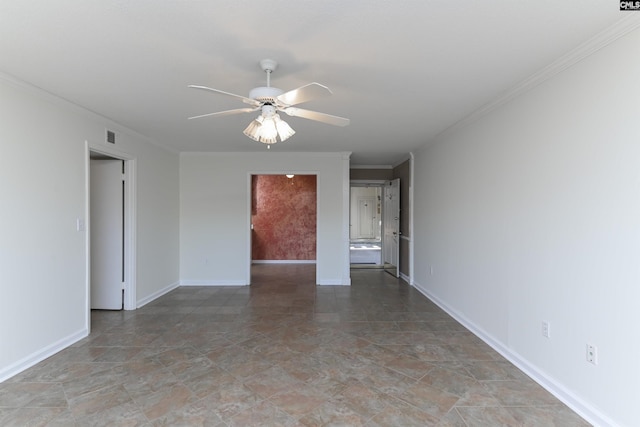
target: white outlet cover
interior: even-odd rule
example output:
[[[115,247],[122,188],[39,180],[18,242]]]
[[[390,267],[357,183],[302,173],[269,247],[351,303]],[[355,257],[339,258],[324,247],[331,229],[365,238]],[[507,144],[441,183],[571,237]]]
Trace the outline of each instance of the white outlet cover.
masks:
[[[547,338],[550,338],[550,323],[546,321],[543,321],[542,324],[542,335]]]

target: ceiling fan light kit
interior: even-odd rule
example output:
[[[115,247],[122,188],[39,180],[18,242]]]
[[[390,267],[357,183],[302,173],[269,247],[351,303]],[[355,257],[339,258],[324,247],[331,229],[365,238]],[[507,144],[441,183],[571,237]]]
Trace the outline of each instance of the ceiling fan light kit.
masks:
[[[270,75],[277,67],[277,62],[270,59],[260,60],[260,66],[267,75],[267,86],[253,88],[247,97],[204,86],[189,85],[190,88],[201,89],[241,99],[245,103],[250,105],[254,108],[242,108],[217,112],[190,117],[189,119],[237,114],[251,112],[260,111],[260,115],[247,126],[243,133],[255,141],[267,144],[267,148],[278,142],[278,138],[282,142],[294,135],[295,131],[281,118],[278,112],[282,112],[293,117],[299,117],[338,126],[345,126],[349,124],[349,119],[318,112],[298,108],[293,106],[324,96],[331,95],[331,91],[325,86],[314,82],[287,92],[270,86]]]
[[[279,137],[281,142],[285,141],[296,133],[285,121],[281,120],[279,115],[274,112],[269,115],[265,115],[264,109],[271,106],[263,106],[263,114],[259,116],[249,124],[247,128],[242,132],[247,136],[255,141],[268,144],[267,148],[279,141],[276,137]]]

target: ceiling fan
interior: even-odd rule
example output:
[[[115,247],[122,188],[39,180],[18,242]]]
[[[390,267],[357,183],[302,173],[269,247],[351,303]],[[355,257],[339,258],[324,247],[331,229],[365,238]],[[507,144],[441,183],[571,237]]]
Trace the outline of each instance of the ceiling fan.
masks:
[[[260,62],[261,69],[267,73],[267,86],[253,88],[247,97],[204,86],[191,85],[187,87],[205,90],[241,99],[248,107],[222,111],[190,117],[188,119],[195,119],[207,117],[223,116],[260,111],[260,115],[250,123],[243,133],[253,140],[267,144],[267,148],[279,140],[284,141],[296,133],[285,121],[281,120],[278,112],[283,112],[290,116],[308,119],[337,126],[345,126],[351,123],[349,119],[296,107],[296,105],[318,98],[331,95],[329,88],[316,82],[285,92],[281,89],[270,86],[270,75],[277,67],[277,61],[269,59],[265,59]]]

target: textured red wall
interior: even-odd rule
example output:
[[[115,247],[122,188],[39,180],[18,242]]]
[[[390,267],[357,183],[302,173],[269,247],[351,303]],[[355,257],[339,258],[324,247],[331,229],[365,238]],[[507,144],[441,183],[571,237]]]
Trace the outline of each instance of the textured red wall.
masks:
[[[316,260],[316,246],[317,188],[315,175],[295,175],[291,180],[284,175],[253,175],[252,180],[252,260]]]

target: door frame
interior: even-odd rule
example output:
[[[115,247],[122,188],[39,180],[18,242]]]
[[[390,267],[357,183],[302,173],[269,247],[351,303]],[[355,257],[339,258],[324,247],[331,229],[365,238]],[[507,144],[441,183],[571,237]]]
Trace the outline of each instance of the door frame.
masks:
[[[389,180],[349,180],[348,203],[348,223],[347,221],[348,229],[347,251],[350,252],[349,248],[351,240],[351,196],[352,198],[351,189],[353,187],[375,187],[381,189],[381,197],[384,198],[384,185]],[[380,227],[381,249],[381,263],[376,265],[375,268],[383,268],[383,254],[385,241],[382,224]],[[381,203],[381,211],[380,220],[384,222],[384,203]],[[351,268],[350,256],[348,262],[349,267]]]
[[[137,209],[136,202],[136,179],[137,161],[135,157],[123,151],[100,144],[85,141],[85,231],[85,277],[87,324],[87,328],[90,333],[91,317],[91,256],[90,245],[91,241],[90,206],[90,159],[91,153],[105,155],[124,162],[125,174],[124,243],[125,254],[124,259],[125,279],[124,288],[125,292],[124,299],[124,310],[133,310],[137,309],[136,282],[136,213]]]
[[[400,198],[400,178],[394,178],[385,182],[382,193],[384,201],[383,204],[383,228],[382,232],[383,236],[383,246],[382,261],[384,270],[389,273],[398,278],[400,277],[400,243],[401,239],[400,222],[401,201]],[[387,206],[387,200],[391,200],[388,196],[389,188],[392,188],[397,182],[397,212],[393,212],[396,216],[392,219],[392,217],[388,211]],[[386,258],[386,250],[393,241],[395,241],[395,248],[394,252],[395,264],[388,264]],[[394,222],[395,227],[394,237],[391,238],[391,242],[386,238],[387,226],[391,220]],[[387,266],[395,267],[391,268]]]
[[[316,244],[316,260],[315,264],[316,278],[316,286],[319,282],[318,271],[318,240],[320,237],[318,231],[318,218],[320,210],[320,202],[319,198],[320,190],[320,175],[318,171],[311,171],[291,170],[290,169],[279,171],[249,171],[247,174],[247,207],[246,218],[248,231],[246,245],[247,254],[246,271],[246,284],[251,285],[252,251],[252,201],[253,197],[252,178],[255,175],[285,175],[289,174],[298,175],[312,175],[316,176],[316,222],[315,226]]]

